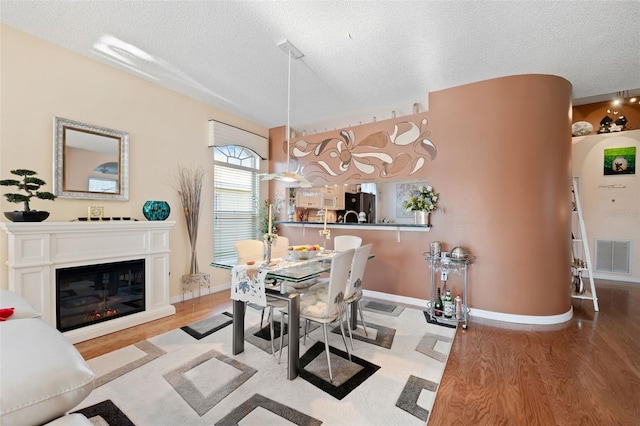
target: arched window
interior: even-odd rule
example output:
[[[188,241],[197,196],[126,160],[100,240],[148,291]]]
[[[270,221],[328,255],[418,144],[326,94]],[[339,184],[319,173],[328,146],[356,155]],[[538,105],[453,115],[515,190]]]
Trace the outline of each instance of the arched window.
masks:
[[[260,159],[259,155],[247,148],[237,145],[213,146],[214,152],[214,260],[218,261],[236,257],[234,243],[239,240],[254,239],[259,225],[259,179]]]

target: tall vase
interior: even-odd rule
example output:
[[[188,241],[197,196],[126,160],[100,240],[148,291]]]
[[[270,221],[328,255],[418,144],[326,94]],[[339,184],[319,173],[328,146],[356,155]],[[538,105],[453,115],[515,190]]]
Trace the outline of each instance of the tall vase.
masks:
[[[430,226],[430,212],[426,211],[415,211],[414,214],[414,218],[415,224],[425,225]]]
[[[265,260],[267,265],[271,263],[271,262],[272,242],[268,241],[266,241],[265,244],[266,247],[264,248],[266,249],[265,256]]]

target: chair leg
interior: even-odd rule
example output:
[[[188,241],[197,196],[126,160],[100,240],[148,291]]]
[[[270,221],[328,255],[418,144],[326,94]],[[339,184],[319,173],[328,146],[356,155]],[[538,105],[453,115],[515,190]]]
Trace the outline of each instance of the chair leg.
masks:
[[[269,313],[268,317],[270,330],[270,338],[272,351],[272,355],[275,356],[274,331],[274,326],[273,315],[274,317],[273,310],[274,312],[273,307],[269,307]]]
[[[327,324],[323,322],[323,328],[325,344],[325,350],[327,359],[329,374],[330,379],[330,383],[332,383],[333,379],[332,377],[332,373],[330,361],[330,352],[328,342],[328,337]]]
[[[351,346],[352,350],[354,350],[352,333],[351,328],[351,324],[349,318],[350,318],[348,314],[347,314],[345,318],[344,318],[349,335]],[[342,326],[342,319],[341,321],[341,328]],[[350,308],[353,309],[353,307]]]
[[[264,314],[264,310],[267,309],[266,307],[261,310],[261,316],[260,329],[264,328],[263,327]]]
[[[361,308],[360,301],[359,299],[356,303],[356,307],[360,314],[360,316],[364,331],[366,336],[368,337],[368,333],[366,329],[366,324],[364,320],[362,306]]]
[[[346,340],[345,332],[344,331],[344,327],[343,318],[340,318],[339,320],[342,338],[343,338],[343,342],[345,346],[345,348],[348,354],[349,361],[351,361],[351,354],[348,347]],[[350,328],[347,324],[347,328],[349,329],[349,333],[351,337],[351,333]]]

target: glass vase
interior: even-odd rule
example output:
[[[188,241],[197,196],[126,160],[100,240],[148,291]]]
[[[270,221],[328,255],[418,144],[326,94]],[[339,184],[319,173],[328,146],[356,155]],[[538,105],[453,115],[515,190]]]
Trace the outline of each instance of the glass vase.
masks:
[[[167,219],[170,213],[170,208],[169,204],[165,201],[150,200],[146,201],[142,209],[144,217],[148,220],[153,221],[162,221]]]

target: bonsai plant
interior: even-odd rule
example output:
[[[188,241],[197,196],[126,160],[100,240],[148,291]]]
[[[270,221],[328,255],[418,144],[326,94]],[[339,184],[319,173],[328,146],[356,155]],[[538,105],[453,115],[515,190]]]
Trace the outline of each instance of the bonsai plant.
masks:
[[[17,169],[9,171],[14,175],[22,177],[22,180],[12,179],[4,179],[0,181],[0,186],[13,186],[25,193],[8,193],[4,195],[9,202],[14,203],[23,203],[23,211],[5,212],[5,216],[10,220],[16,222],[39,222],[44,220],[49,216],[49,212],[43,211],[31,210],[29,203],[33,197],[44,200],[55,200],[56,196],[50,192],[38,191],[46,182],[35,176],[37,172],[25,169]]]

